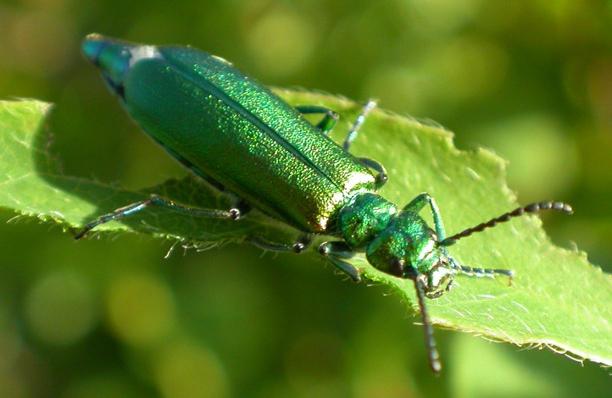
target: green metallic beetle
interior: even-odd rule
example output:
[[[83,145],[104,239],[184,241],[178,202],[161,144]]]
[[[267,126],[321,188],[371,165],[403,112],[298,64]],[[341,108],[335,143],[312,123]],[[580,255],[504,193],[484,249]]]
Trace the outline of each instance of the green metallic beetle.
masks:
[[[99,68],[108,86],[117,94],[127,111],[147,133],[171,155],[195,174],[234,199],[235,205],[229,209],[207,209],[188,207],[155,195],[146,200],[127,205],[88,223],[76,236],[77,240],[98,225],[135,214],[151,206],[164,207],[190,216],[237,220],[255,208],[302,231],[303,235],[292,244],[270,242],[251,236],[250,242],[264,249],[299,253],[307,248],[317,234],[336,236],[340,240],[322,243],[318,251],[355,281],[360,281],[359,271],[346,260],[358,252],[365,252],[368,262],[378,269],[394,276],[413,280],[424,326],[430,365],[435,373],[442,369],[424,299],[438,297],[450,289],[455,274],[492,277],[499,274],[512,278],[511,270],[471,268],[461,265],[448,254],[447,248],[459,239],[519,215],[550,209],[572,213],[571,206],[560,202],[541,202],[522,207],[447,238],[436,202],[428,193],[422,193],[401,209],[375,192],[388,180],[384,167],[376,161],[351,155],[349,149],[367,115],[376,106],[372,100],[367,103],[353,125],[342,148],[327,137],[339,117],[334,111],[318,106],[292,107],[259,83],[244,75],[223,59],[189,47],[138,45],[91,34],[83,42],[84,55]],[[433,215],[434,229],[430,228],[418,213],[428,205]],[[323,117],[316,126],[304,119],[303,114],[319,114]]]

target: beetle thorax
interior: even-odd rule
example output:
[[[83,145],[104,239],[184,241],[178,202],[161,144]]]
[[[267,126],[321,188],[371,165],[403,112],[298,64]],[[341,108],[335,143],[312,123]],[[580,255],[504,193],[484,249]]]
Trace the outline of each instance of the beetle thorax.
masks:
[[[444,288],[450,281],[451,273],[447,272],[449,259],[444,249],[439,246],[436,234],[418,214],[408,211],[402,211],[394,217],[386,228],[378,234],[366,247],[366,253],[369,263],[383,271],[404,278],[411,278],[418,274],[424,274],[428,276],[426,288],[427,293],[436,293],[440,288]]]
[[[373,193],[365,192],[356,195],[341,209],[338,220],[338,224],[340,232],[345,242],[351,247],[355,249],[364,247],[382,231],[387,228],[397,211],[397,207],[392,203],[378,195]]]

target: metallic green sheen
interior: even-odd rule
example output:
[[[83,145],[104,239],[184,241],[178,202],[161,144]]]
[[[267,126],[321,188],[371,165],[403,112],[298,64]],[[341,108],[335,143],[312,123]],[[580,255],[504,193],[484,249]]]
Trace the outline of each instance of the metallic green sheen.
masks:
[[[302,230],[317,233],[326,232],[337,216],[338,211],[358,193],[374,191],[376,179],[368,169],[301,116],[298,112],[266,88],[237,70],[227,61],[192,48],[143,46],[92,36],[85,40],[84,52],[95,63],[103,63],[101,67],[108,83],[120,96],[127,111],[152,138],[196,173],[216,181],[251,205]]]
[[[83,44],[83,54],[95,64],[102,69],[107,83],[114,89],[120,86],[123,78],[130,65],[130,61],[133,55],[122,42],[110,41],[96,34],[92,34],[87,37]]]
[[[389,223],[397,212],[396,206],[378,195],[371,193],[363,193],[356,196],[341,209],[339,217],[339,224],[343,239],[350,246],[354,248],[361,248],[370,242],[378,234],[388,227]]]
[[[372,100],[365,106],[346,139],[346,151],[323,134],[334,124],[337,114],[319,106],[300,107],[301,112],[325,114],[319,129],[304,119],[300,113],[266,88],[241,73],[225,60],[189,47],[161,47],[133,44],[89,34],[83,44],[83,53],[100,69],[107,84],[121,99],[128,112],[149,135],[182,164],[218,188],[226,189],[250,205],[307,233],[292,244],[265,242],[254,237],[249,242],[268,250],[302,252],[312,241],[311,233],[333,235],[342,239],[321,244],[318,251],[355,281],[360,281],[360,271],[347,261],[357,252],[365,252],[368,262],[377,269],[400,278],[413,279],[423,321],[430,365],[434,372],[440,372],[441,366],[424,298],[437,298],[450,289],[455,275],[462,273],[473,276],[513,275],[511,270],[474,268],[461,265],[448,254],[447,247],[462,238],[523,214],[549,209],[571,212],[571,206],[560,202],[541,202],[522,207],[448,237],[436,201],[427,193],[419,194],[401,209],[374,192],[387,180],[383,165],[371,159],[357,159],[348,153],[348,147],[372,106]],[[79,239],[98,225],[132,215],[150,206],[160,206],[189,215],[236,220],[240,218],[242,206],[228,210],[191,208],[152,194],[149,199],[138,201],[101,216],[85,225],[75,237]],[[434,231],[419,214],[427,206],[432,212]]]
[[[445,255],[436,244],[435,233],[419,215],[410,211],[402,211],[392,219],[387,228],[377,234],[366,249],[366,255],[369,262],[375,267],[384,271],[389,271],[394,259],[404,259],[407,268],[414,267],[419,273],[427,273]]]

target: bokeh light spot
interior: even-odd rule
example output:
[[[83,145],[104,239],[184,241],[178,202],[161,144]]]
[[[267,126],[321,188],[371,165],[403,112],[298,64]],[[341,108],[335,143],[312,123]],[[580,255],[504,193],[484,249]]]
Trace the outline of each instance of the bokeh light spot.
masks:
[[[156,382],[163,396],[169,398],[189,398],[222,397],[227,396],[227,383],[225,373],[220,363],[209,351],[202,347],[188,342],[177,342],[169,345],[163,349],[158,357],[155,367]]]
[[[521,193],[521,197],[533,199],[537,198],[558,197],[562,196],[563,191],[571,186],[578,173],[578,150],[576,146],[563,132],[562,124],[550,116],[533,114],[535,115],[523,115],[503,122],[497,121],[493,126],[483,129],[479,138],[479,143],[492,147],[511,163],[508,169],[508,179],[511,187]]]
[[[29,326],[33,334],[47,343],[62,345],[75,343],[94,327],[96,319],[96,311],[95,302],[90,286],[80,275],[68,273],[57,273],[39,279],[28,293],[25,302],[25,315]]]
[[[431,77],[431,89],[434,97],[438,97],[457,102],[479,99],[495,91],[505,79],[507,72],[508,57],[504,49],[493,42],[473,37],[463,37],[445,43],[434,49],[425,57],[421,66]]]
[[[481,5],[482,0],[414,0],[410,3],[411,10],[419,16],[416,28],[424,33],[431,35],[438,35],[441,33],[449,33],[454,31],[468,23],[475,17]]]
[[[417,71],[412,68],[398,65],[379,68],[369,75],[362,92],[364,97],[379,98],[386,108],[399,112],[407,112],[414,115],[419,115],[427,104],[427,99],[428,91],[423,89],[423,83],[427,81],[428,77],[422,75]]]
[[[256,64],[262,73],[274,77],[283,77],[296,72],[306,63],[314,48],[316,33],[301,16],[287,10],[279,9],[265,14],[249,32],[246,42]]]
[[[167,286],[159,279],[151,275],[140,274],[120,277],[111,284],[107,299],[107,305],[108,317],[111,329],[121,340],[134,345],[147,345],[158,341],[169,333],[174,326],[175,320],[175,309],[172,295]]]
[[[286,372],[289,383],[296,391],[308,392],[306,396],[338,396],[339,381],[343,364],[342,341],[335,335],[322,332],[310,332],[297,337],[287,352],[285,363]]]
[[[6,63],[20,69],[44,76],[64,69],[72,59],[72,55],[76,46],[74,39],[76,36],[73,30],[73,24],[60,13],[36,10],[31,12],[17,13],[8,26],[5,39],[0,38],[0,44],[5,44],[10,47],[12,57],[0,57],[0,65]]]
[[[99,373],[88,377],[78,377],[67,387],[62,395],[62,398],[104,398],[113,397],[130,398],[143,397],[138,392],[137,388],[125,378],[119,373]]]

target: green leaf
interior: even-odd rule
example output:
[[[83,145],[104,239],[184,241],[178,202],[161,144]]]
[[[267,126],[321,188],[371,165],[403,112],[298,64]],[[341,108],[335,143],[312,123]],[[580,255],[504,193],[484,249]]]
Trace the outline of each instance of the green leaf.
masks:
[[[517,274],[511,287],[503,280],[487,280],[458,277],[456,288],[439,299],[428,302],[434,324],[519,345],[544,346],[578,359],[585,359],[612,366],[612,332],[611,328],[612,278],[588,262],[584,253],[554,246],[545,234],[537,216],[527,216],[466,239],[451,248],[451,254],[465,265],[513,269]],[[515,197],[505,184],[505,162],[491,152],[480,149],[472,152],[460,151],[453,146],[451,132],[403,117],[378,110],[370,116],[352,150],[357,155],[382,160],[391,178],[380,194],[402,206],[419,192],[428,192],[438,201],[448,232],[453,233],[517,207]],[[60,224],[67,230],[77,228],[98,215],[146,197],[153,192],[186,204],[219,208],[229,205],[215,192],[191,176],[137,192],[89,180],[62,175],[50,154],[45,123],[50,105],[35,101],[0,102],[0,185],[0,206],[22,215]],[[230,240],[239,241],[252,234],[290,241],[298,232],[257,212],[238,222],[194,219],[163,210],[151,210],[145,215],[100,226],[97,233],[131,231],[192,243],[215,244]],[[290,103],[324,105],[336,110],[343,116],[333,135],[340,140],[359,110],[359,105],[345,99],[314,93],[278,90]],[[360,256],[353,261],[370,280],[386,285],[415,309],[412,281],[395,278],[374,269]]]

